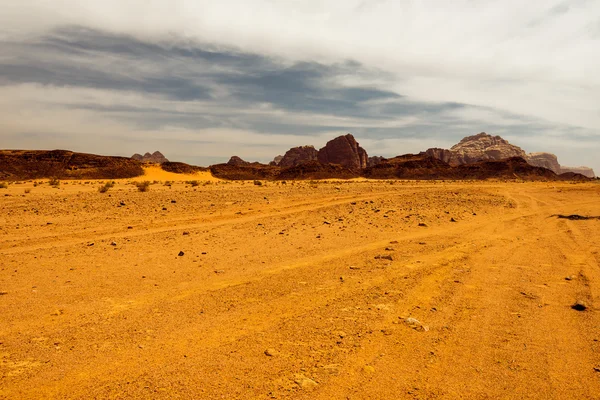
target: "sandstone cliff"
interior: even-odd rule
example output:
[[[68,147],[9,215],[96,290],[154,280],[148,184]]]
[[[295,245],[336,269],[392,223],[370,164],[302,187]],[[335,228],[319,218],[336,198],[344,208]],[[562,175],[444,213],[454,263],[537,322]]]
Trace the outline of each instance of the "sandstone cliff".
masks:
[[[346,134],[348,135],[338,137],[326,143],[326,146],[320,149],[317,156],[319,162],[323,164],[337,164],[349,168],[362,169],[367,167],[368,153],[359,145],[351,134]]]
[[[317,160],[318,151],[311,145],[307,146],[301,146],[292,148],[286,152],[280,161],[278,165],[284,168],[296,166],[305,163]]]

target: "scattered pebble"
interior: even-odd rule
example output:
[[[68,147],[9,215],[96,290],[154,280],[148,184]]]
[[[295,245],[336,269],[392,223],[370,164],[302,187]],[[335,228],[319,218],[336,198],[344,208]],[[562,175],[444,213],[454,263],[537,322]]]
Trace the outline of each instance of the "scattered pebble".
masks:
[[[573,309],[579,311],[584,311],[588,308],[587,304],[583,301],[582,300],[578,300],[577,302],[570,307]]]
[[[318,383],[311,379],[306,377],[306,376],[299,374],[295,376],[294,382],[304,390],[311,390],[317,387]]]
[[[571,275],[566,277],[565,276],[565,280],[570,281],[575,279],[576,278],[575,275]]]
[[[388,255],[390,254],[386,255],[379,255],[375,256],[375,259],[379,259],[393,261],[393,259],[392,255]]]
[[[185,255],[186,254],[182,251],[181,250],[178,254],[179,257],[181,257]]]
[[[117,243],[113,241],[109,244],[112,246],[117,246]]]
[[[264,353],[267,356],[272,357],[276,356],[278,352],[275,349],[269,348],[265,350]]]
[[[429,330],[429,328],[421,323],[420,321],[414,318],[410,317],[404,319],[405,324],[411,328],[415,330],[425,332]]]

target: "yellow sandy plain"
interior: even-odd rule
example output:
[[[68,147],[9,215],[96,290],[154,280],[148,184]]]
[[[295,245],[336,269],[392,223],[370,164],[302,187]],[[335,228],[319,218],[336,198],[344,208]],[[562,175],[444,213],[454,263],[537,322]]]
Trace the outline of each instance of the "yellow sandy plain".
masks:
[[[106,193],[99,193],[100,181],[63,181],[58,188],[31,182],[12,184],[0,194],[0,398],[15,399],[426,399],[591,399],[600,397],[600,320],[597,307],[600,301],[600,220],[560,220],[554,214],[600,215],[600,187],[597,183],[408,182],[372,181],[263,183],[217,181],[207,173],[185,177],[150,169],[144,178],[120,181]],[[160,181],[143,194],[133,183],[140,180]],[[587,305],[584,312],[570,308],[577,300]],[[198,187],[185,182],[198,179]]]

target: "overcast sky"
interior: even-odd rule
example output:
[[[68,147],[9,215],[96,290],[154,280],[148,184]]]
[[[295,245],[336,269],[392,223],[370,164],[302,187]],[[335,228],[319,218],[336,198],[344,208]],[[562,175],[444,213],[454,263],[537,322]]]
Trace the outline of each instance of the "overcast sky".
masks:
[[[546,151],[557,154],[562,165],[588,165],[600,172],[600,0],[278,0],[76,0],[0,0],[0,148],[63,149],[111,155],[127,155],[161,150],[169,159],[203,165],[226,161],[233,153],[247,160],[268,161],[293,146],[311,144],[319,147],[332,137],[351,132],[370,155],[392,156],[437,147],[450,147],[465,136],[483,131],[500,135],[529,152]]]

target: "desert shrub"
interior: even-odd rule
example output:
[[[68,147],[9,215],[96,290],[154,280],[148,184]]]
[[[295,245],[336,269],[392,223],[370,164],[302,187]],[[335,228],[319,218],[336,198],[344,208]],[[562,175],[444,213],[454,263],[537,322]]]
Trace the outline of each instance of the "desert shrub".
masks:
[[[36,183],[35,181],[33,184],[34,187],[37,187],[38,185],[37,181]]]
[[[166,186],[171,187],[173,183],[172,181],[165,181],[164,186]]]
[[[148,192],[150,188],[150,184],[152,184],[148,181],[144,181],[142,182],[138,182],[135,184],[138,189],[138,191],[143,192]]]
[[[5,183],[3,182],[1,183],[0,184],[0,189],[7,189],[8,187],[9,186]]]
[[[262,182],[258,180],[254,180],[254,185],[258,186],[262,186],[263,184]]]
[[[29,189],[25,189],[24,192],[25,194],[29,194],[31,191],[31,189],[27,188]]]
[[[52,179],[48,181],[48,183],[50,186],[57,187],[60,185],[60,180],[56,178],[52,178]]]
[[[112,182],[108,182],[106,183],[98,189],[100,193],[104,193],[106,192],[113,187],[114,187],[115,183],[113,180]]]
[[[199,184],[200,183],[196,180],[191,180],[193,181],[187,181],[185,182],[193,187],[197,187]]]

